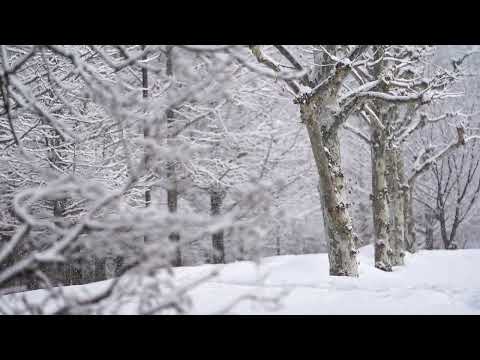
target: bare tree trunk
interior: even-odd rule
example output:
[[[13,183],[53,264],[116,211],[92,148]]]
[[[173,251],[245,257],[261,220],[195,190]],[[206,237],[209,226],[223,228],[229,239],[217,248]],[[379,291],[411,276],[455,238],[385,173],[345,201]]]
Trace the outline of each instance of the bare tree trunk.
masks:
[[[166,168],[166,175],[168,180],[167,199],[168,209],[170,213],[176,213],[178,205],[178,194],[176,178],[175,165],[175,161],[168,161]],[[175,250],[174,257],[172,261],[172,266],[181,266],[182,264],[181,250],[179,245],[180,239],[180,235],[176,232],[172,232],[169,236],[170,241],[176,245]],[[166,72],[167,76],[173,76],[172,47],[168,47]],[[167,113],[167,123],[168,131],[169,133],[174,121],[174,113],[172,109],[169,109]],[[170,140],[170,133],[168,137]]]
[[[313,72],[313,80],[307,77],[302,79],[303,84],[314,84],[314,91],[310,93],[300,94],[300,88],[293,82],[287,81],[288,85],[293,92],[299,96],[295,98],[294,103],[299,105],[302,122],[306,125],[319,177],[319,187],[330,266],[330,275],[341,276],[358,276],[358,264],[356,259],[357,251],[355,247],[355,240],[356,236],[353,232],[352,221],[348,211],[348,205],[345,200],[344,179],[341,164],[340,144],[338,134],[339,128],[354,109],[358,101],[352,101],[341,109],[338,95],[343,83],[350,73],[352,68],[343,63],[338,63],[332,67],[331,53],[343,58],[349,51],[346,46],[327,45],[323,46],[317,45],[314,52],[314,62],[316,66]],[[252,52],[260,63],[264,64],[276,72],[280,71],[280,67],[263,55],[259,46],[251,46]],[[351,61],[361,55],[369,46],[362,45],[357,47],[347,56]]]
[[[169,212],[173,214],[177,212],[178,198],[177,187],[176,183],[175,170],[175,166],[174,162],[169,162],[167,165],[167,178],[169,179],[167,193],[167,204]],[[182,266],[181,250],[179,244],[180,240],[180,236],[178,232],[173,232],[169,234],[169,239],[175,246],[173,258],[171,262],[172,266]]]
[[[114,265],[115,267],[114,272],[114,276],[117,277],[123,275],[124,269],[124,265],[125,261],[124,256],[120,255],[114,258]]]
[[[224,233],[223,229],[212,234],[212,249],[213,247],[212,262],[215,264],[225,263]],[[221,189],[215,188],[210,190],[211,204],[211,216],[219,216],[224,197],[226,192]]]
[[[401,153],[398,159],[399,166],[397,169],[402,186],[403,203],[404,231],[404,249],[411,253],[416,253],[416,237],[415,224],[413,204],[413,194],[415,182],[414,178],[407,180],[405,173],[405,169],[402,155]]]
[[[461,221],[460,220],[460,210],[458,200],[457,201],[457,205],[456,205],[454,218],[451,229],[448,248],[447,249],[451,250],[455,250],[459,247],[458,246],[455,240],[456,234]]]
[[[394,224],[394,214],[395,208],[390,208],[390,202],[395,195],[395,180],[396,175],[392,141],[391,137],[393,124],[397,117],[398,110],[396,106],[385,102],[377,100],[372,105],[379,118],[379,122],[372,122],[371,129],[372,184],[372,205],[375,240],[374,248],[375,252],[375,267],[384,271],[392,271],[392,258],[393,253],[390,241],[390,231]],[[380,78],[388,66],[388,61],[384,60],[385,52],[385,46],[374,46],[376,63],[373,70],[376,77]],[[384,82],[379,88],[384,91],[387,90],[387,86]]]
[[[416,237],[415,224],[413,204],[413,183],[408,186],[410,187],[404,192],[404,203],[405,205],[404,210],[404,214],[405,222],[406,226],[404,239],[405,243],[405,249],[411,253],[415,253],[417,249],[416,248]]]
[[[389,203],[386,176],[386,141],[385,132],[374,129],[372,132],[372,145],[371,149],[372,163],[372,202],[373,220],[375,239],[375,267],[384,271],[392,271],[390,259],[391,252],[389,241]]]
[[[358,276],[358,264],[356,258],[357,251],[355,247],[352,223],[347,207],[344,188],[344,176],[341,166],[341,159],[339,138],[337,129],[326,131],[327,127],[319,124],[333,124],[332,111],[325,106],[321,109],[317,108],[315,102],[301,105],[301,112],[302,120],[306,125],[319,176],[319,185],[327,242],[330,267],[330,275],[339,276]]]
[[[433,227],[435,222],[435,214],[431,208],[426,207],[425,212],[425,248],[428,250],[433,250],[434,246],[434,231]]]
[[[448,235],[446,221],[446,216],[444,208],[440,208],[437,213],[437,217],[439,221],[440,225],[440,231],[442,239],[443,244],[445,249],[449,249],[450,247],[450,238]]]
[[[143,99],[147,99],[149,94],[148,87],[149,87],[148,80],[148,71],[146,68],[142,68],[142,95]],[[145,191],[145,207],[149,207],[151,203],[151,189],[148,187]],[[144,139],[148,138],[150,135],[149,127],[145,122],[143,125],[143,133]],[[148,176],[148,172],[150,164],[150,158],[149,154],[145,154],[145,172]],[[148,240],[147,236],[144,237],[144,242],[147,242]],[[146,60],[146,56],[143,56],[143,60]],[[143,51],[145,48],[145,44],[142,47]]]
[[[399,266],[404,265],[404,247],[404,215],[403,180],[401,174],[403,174],[403,162],[401,158],[401,151],[397,148],[387,150],[387,177],[388,191],[390,195],[390,228],[389,241],[392,252],[390,257],[391,265],[394,266]]]

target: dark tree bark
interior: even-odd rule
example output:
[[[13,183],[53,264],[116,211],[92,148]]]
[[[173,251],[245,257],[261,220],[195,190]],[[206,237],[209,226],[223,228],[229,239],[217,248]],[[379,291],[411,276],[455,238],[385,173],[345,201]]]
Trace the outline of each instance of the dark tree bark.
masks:
[[[114,260],[115,269],[114,270],[114,276],[117,277],[123,275],[124,267],[124,261],[125,263],[124,257],[120,255],[121,256],[116,256]]]
[[[428,250],[433,250],[434,246],[434,233],[435,215],[434,211],[430,208],[426,206],[425,213],[425,249]]]
[[[225,263],[225,257],[224,234],[224,230],[222,229],[212,234],[212,246],[213,250],[212,255],[212,261],[214,264]],[[223,200],[225,196],[225,190],[215,188],[210,190],[211,206],[211,216],[218,216],[220,213]]]
[[[176,213],[178,205],[178,194],[176,178],[176,172],[175,170],[176,166],[174,161],[169,161],[166,166],[167,186],[167,205],[170,213]],[[182,266],[182,257],[180,245],[180,234],[177,232],[172,232],[169,236],[170,241],[175,244],[175,249],[172,261],[172,266]],[[172,77],[173,75],[173,68],[172,53],[173,47],[169,46],[167,52],[167,61],[166,72],[167,76]],[[172,109],[167,110],[167,116],[168,138],[171,139],[170,133],[174,122],[174,113]]]
[[[473,155],[473,153],[469,157],[465,151],[459,154],[452,154],[448,157],[442,160],[441,164],[435,164],[432,169],[432,173],[435,180],[436,192],[436,217],[440,224],[440,231],[444,248],[452,250],[458,248],[456,241],[456,235],[463,221],[471,210],[475,202],[480,191],[480,177],[477,173],[480,163],[480,158]],[[450,232],[448,228],[447,220],[449,216],[447,211],[451,208],[454,208],[453,219],[450,223]],[[457,141],[462,145],[466,143],[462,132],[461,138]]]

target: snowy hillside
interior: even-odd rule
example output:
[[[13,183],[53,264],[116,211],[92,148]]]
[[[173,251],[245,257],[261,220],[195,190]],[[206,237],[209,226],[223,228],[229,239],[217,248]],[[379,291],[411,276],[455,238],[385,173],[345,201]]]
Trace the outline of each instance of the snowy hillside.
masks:
[[[414,255],[407,255],[407,266],[395,268],[393,273],[386,273],[373,268],[373,250],[370,245],[360,250],[360,275],[359,279],[334,277],[328,276],[328,259],[326,254],[269,257],[262,260],[259,265],[249,262],[240,262],[224,265],[218,277],[208,281],[191,291],[193,306],[191,311],[195,314],[206,314],[217,313],[232,304],[238,297],[253,294],[258,297],[270,297],[278,294],[287,287],[290,291],[283,299],[278,307],[272,309],[272,304],[244,300],[235,305],[228,313],[235,314],[480,314],[480,250],[434,251],[421,251]],[[216,265],[204,265],[195,267],[184,267],[175,269],[175,276],[180,284],[190,282],[209,273]],[[87,289],[93,291],[104,286],[108,281],[81,286],[71,286],[66,290],[76,292]],[[136,313],[137,304],[132,301],[122,306],[120,312],[126,314]],[[41,290],[27,292],[27,298],[32,301],[39,301],[45,292]]]

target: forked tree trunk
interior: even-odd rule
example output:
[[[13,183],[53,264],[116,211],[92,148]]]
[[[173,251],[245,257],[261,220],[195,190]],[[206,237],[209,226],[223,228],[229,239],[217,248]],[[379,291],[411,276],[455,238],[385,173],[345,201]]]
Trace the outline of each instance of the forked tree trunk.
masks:
[[[306,125],[319,177],[319,187],[324,220],[330,268],[330,275],[339,276],[358,276],[358,264],[356,258],[357,251],[354,242],[354,236],[351,219],[347,209],[348,205],[345,198],[344,183],[344,176],[341,166],[341,159],[339,138],[337,130],[326,132],[327,125],[333,123],[333,111],[326,106],[321,109],[317,107],[316,101],[301,105],[301,112],[302,120]]]
[[[453,231],[453,229],[455,225],[455,220],[453,225],[452,226],[452,232],[449,237],[448,235],[447,228],[447,222],[446,218],[445,209],[441,207],[438,211],[438,218],[440,225],[440,231],[442,239],[442,241],[444,245],[444,249],[451,249],[451,242]]]
[[[338,93],[344,81],[351,72],[351,68],[344,63],[338,62],[335,66],[331,66],[331,54],[341,57],[346,56],[347,46],[325,45],[327,46],[316,45],[314,53],[314,62],[316,66],[313,72],[313,80],[308,78],[306,82],[315,84],[313,93],[301,94],[297,85],[287,82],[290,87],[298,96],[293,102],[300,105],[301,120],[306,125],[319,177],[319,189],[323,214],[330,268],[330,275],[345,276],[358,276],[358,264],[356,259],[355,236],[353,232],[352,221],[347,209],[348,205],[345,198],[344,177],[341,166],[340,144],[338,130],[353,109],[348,107],[343,108],[343,113],[339,112]],[[259,47],[253,46],[252,51],[259,61],[278,73],[280,68],[261,53]],[[369,47],[364,45],[357,47],[349,56],[350,61],[354,59]]]

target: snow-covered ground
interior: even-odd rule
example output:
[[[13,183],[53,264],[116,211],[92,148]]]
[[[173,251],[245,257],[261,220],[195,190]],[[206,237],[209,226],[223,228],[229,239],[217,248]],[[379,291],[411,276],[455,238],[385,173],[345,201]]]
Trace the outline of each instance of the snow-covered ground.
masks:
[[[206,314],[215,313],[229,306],[236,298],[251,293],[261,297],[269,297],[279,293],[285,289],[289,289],[278,307],[247,300],[238,303],[228,312],[234,314],[480,314],[480,250],[432,251],[422,251],[413,255],[407,254],[405,267],[395,267],[393,273],[386,273],[373,268],[373,249],[371,245],[360,249],[360,278],[332,277],[328,275],[328,259],[326,254],[279,256],[262,259],[259,264],[248,262],[239,262],[223,265],[219,276],[204,283],[190,292],[193,302],[193,314]],[[175,275],[179,283],[187,283],[207,274],[217,265],[204,265],[193,267],[184,267],[175,269]],[[109,281],[81,286],[72,286],[68,291],[76,291],[87,287],[91,290],[105,285]],[[39,290],[28,293],[29,299],[40,298],[43,291]],[[135,306],[131,304],[123,307],[122,313],[133,313]]]

